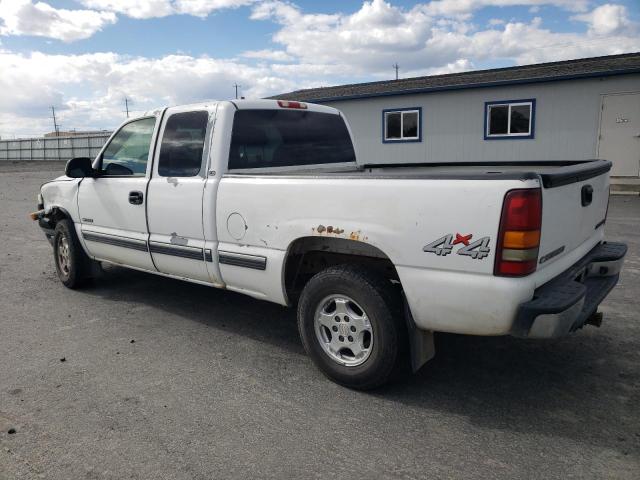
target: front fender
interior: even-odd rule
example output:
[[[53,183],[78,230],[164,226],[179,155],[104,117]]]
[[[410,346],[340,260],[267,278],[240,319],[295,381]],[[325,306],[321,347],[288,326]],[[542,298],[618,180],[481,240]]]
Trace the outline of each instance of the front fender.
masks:
[[[55,209],[59,209],[75,223],[79,224],[80,222],[77,198],[80,183],[82,179],[72,179],[68,177],[60,177],[53,181],[46,183],[41,186],[40,192],[43,198],[44,204],[45,215],[51,214]]]

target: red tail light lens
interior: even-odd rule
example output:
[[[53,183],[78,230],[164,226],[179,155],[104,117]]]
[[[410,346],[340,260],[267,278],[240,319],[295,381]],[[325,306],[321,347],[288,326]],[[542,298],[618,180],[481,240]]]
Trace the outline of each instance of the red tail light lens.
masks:
[[[300,109],[307,109],[307,105],[306,104],[301,102],[295,101],[278,100],[278,104],[281,108]]]
[[[540,237],[542,210],[542,198],[540,189],[519,189],[509,191],[505,196],[499,230],[494,271],[494,275],[507,276],[525,276],[536,270]]]
[[[539,230],[541,225],[541,194],[539,189],[525,189],[523,190],[512,190],[507,193],[504,200],[502,218],[506,230],[524,231]]]

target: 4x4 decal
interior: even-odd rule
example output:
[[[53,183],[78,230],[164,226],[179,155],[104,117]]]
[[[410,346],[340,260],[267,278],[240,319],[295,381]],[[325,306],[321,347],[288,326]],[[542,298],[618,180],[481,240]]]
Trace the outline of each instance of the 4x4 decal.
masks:
[[[490,252],[489,243],[491,237],[483,237],[471,243],[473,234],[462,235],[456,232],[454,240],[454,234],[448,234],[434,241],[423,247],[423,251],[427,253],[433,253],[439,256],[445,256],[453,252],[453,246],[462,245],[456,252],[458,255],[469,256],[474,259],[482,259],[488,256]]]

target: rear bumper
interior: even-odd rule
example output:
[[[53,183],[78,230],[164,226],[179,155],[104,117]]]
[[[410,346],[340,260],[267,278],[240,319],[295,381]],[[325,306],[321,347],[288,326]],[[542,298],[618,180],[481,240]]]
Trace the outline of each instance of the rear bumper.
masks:
[[[584,326],[585,322],[597,311],[598,306],[617,283],[627,249],[624,243],[602,242],[595,247],[585,256],[564,272],[542,286],[535,290],[533,300],[520,304],[511,334],[518,337],[535,338],[553,338],[563,336]]]

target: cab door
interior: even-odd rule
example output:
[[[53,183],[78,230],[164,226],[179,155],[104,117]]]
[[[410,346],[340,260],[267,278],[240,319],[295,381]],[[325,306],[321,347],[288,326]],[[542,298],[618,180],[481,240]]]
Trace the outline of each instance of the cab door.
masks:
[[[95,166],[99,174],[94,178],[83,178],[79,186],[78,204],[81,221],[80,227],[83,240],[89,253],[97,259],[148,270],[155,270],[147,245],[148,231],[146,221],[146,190],[150,174],[150,150],[156,127],[156,115],[134,120],[123,125],[107,144],[98,158]]]
[[[203,198],[207,174],[206,169],[206,160],[208,153],[207,140],[210,136],[210,112],[206,109],[195,111],[177,107],[166,110],[160,134],[161,139],[154,163],[153,174],[149,184],[147,210],[149,230],[149,249],[158,271],[183,278],[209,283],[213,280],[209,275],[206,263],[212,261],[212,251],[206,248],[203,230]]]

